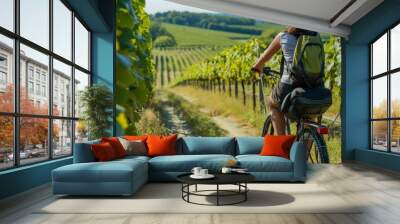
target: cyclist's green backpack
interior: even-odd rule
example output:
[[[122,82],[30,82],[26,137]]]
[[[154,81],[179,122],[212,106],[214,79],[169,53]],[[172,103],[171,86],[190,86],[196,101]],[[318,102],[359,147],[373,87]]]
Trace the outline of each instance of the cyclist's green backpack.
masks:
[[[323,43],[318,33],[314,33],[313,35],[305,34],[299,36],[297,42],[294,54],[291,73],[296,81],[304,82],[308,87],[314,87],[319,86],[323,83],[325,59]]]

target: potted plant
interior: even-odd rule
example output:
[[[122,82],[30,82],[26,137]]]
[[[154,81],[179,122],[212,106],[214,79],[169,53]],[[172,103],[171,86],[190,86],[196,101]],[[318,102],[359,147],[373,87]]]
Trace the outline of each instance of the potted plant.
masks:
[[[113,96],[111,91],[105,86],[100,84],[96,84],[85,88],[80,94],[80,98],[79,105],[82,110],[81,118],[84,122],[87,129],[88,139],[96,139],[107,136],[111,136],[109,130],[112,125],[113,107]]]

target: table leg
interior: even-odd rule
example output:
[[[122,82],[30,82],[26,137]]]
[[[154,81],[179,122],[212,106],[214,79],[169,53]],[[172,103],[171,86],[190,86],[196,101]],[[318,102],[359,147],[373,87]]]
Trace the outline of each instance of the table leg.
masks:
[[[182,199],[184,199],[184,185],[182,182],[181,189]]]
[[[197,192],[198,191],[197,184],[195,184],[195,192]]]
[[[219,206],[219,184],[217,184],[217,206]]]
[[[188,184],[187,187],[187,192],[188,190],[187,197],[187,201],[190,202],[189,198],[190,194],[190,184]]]
[[[247,183],[245,183],[245,201],[247,201],[247,194],[248,190],[247,187]]]

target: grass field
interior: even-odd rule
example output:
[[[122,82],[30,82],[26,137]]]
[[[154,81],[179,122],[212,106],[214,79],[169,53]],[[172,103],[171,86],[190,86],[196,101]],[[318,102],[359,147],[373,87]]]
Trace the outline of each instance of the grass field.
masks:
[[[164,23],[161,25],[166,28],[169,32],[173,34],[177,42],[177,47],[198,45],[215,46],[229,46],[243,40],[249,39],[252,35],[241,34],[229,32],[209,30],[210,29],[205,29],[179,25]]]

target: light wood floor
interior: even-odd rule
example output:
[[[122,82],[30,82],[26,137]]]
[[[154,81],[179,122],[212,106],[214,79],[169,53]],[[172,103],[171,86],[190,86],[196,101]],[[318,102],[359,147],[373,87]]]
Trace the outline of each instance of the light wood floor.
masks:
[[[52,196],[49,185],[40,187],[34,190],[19,195],[0,202],[0,223],[9,223],[48,224],[52,223],[117,224],[215,224],[225,223],[232,224],[291,223],[302,223],[306,224],[321,223],[359,223],[400,224],[400,175],[359,164],[351,164],[341,165],[320,165],[310,167],[309,178],[308,182],[316,183],[321,185],[338,195],[345,200],[349,202],[362,200],[367,206],[363,208],[361,213],[353,214],[150,214],[37,214],[33,212],[40,206],[54,200],[54,196]]]

